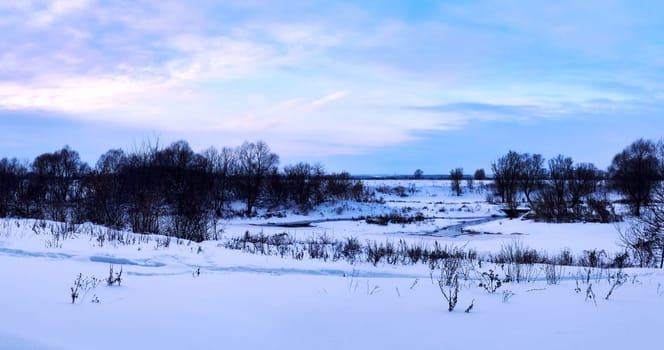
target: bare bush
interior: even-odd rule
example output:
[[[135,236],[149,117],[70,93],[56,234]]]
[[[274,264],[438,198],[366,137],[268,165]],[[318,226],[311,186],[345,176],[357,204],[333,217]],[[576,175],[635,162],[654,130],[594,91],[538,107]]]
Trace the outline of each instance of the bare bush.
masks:
[[[627,280],[628,275],[621,270],[620,270],[614,275],[610,275],[609,278],[609,282],[611,283],[611,287],[609,291],[605,297],[605,300],[608,300],[613,293],[615,289],[616,289],[624,284]]]
[[[586,292],[585,301],[592,300],[595,306],[597,306],[597,303],[595,294],[593,290],[592,289],[592,284],[589,284],[587,290],[586,288]]]
[[[664,268],[664,185],[660,185],[654,192],[652,204],[648,206],[641,212],[641,216],[626,230],[620,230],[620,237],[622,245],[628,250],[641,267],[659,266],[659,268]]]
[[[70,289],[70,296],[73,305],[79,297],[83,301],[87,293],[92,290],[96,288],[100,280],[93,276],[82,277],[84,276],[80,272],[75,280],[73,285]]]
[[[502,301],[503,303],[507,303],[515,294],[513,291],[509,290],[504,290],[502,294]]]
[[[607,253],[603,250],[591,249],[593,250],[584,250],[581,258],[579,262],[581,266],[592,267],[594,268],[599,267],[604,267],[610,264],[606,261]]]
[[[552,285],[554,285],[559,284],[561,279],[563,275],[564,269],[562,266],[557,266],[554,264],[546,264],[544,268],[547,284]]]
[[[106,280],[106,282],[108,286],[112,286],[116,284],[119,286],[121,284],[122,278],[122,271],[123,273],[122,266],[119,272],[114,272],[113,265],[110,265],[109,271],[109,275]]]
[[[459,280],[461,273],[461,260],[456,258],[451,258],[441,261],[441,273],[438,282],[439,287],[442,294],[448,305],[448,311],[453,311],[458,301],[458,295],[460,287]]]
[[[522,283],[529,283],[535,281],[537,276],[537,272],[535,268],[535,265],[531,264],[510,263],[502,266],[506,276],[504,280],[505,283],[511,282]]]
[[[477,275],[480,280],[479,286],[484,288],[488,292],[492,294],[499,288],[502,286],[502,282],[499,277],[500,276],[491,269],[487,272],[483,272]]]
[[[455,168],[450,171],[451,186],[452,192],[454,192],[457,196],[461,196],[462,193],[461,182],[464,176],[463,173],[463,168]]]
[[[502,245],[499,254],[493,257],[494,263],[511,263],[526,264],[545,263],[547,259],[545,255],[538,252],[537,250],[530,248],[524,246],[522,241],[515,239],[508,243]]]
[[[474,306],[474,298],[471,302],[471,304],[463,311],[466,313],[470,313],[471,309],[472,310]]]

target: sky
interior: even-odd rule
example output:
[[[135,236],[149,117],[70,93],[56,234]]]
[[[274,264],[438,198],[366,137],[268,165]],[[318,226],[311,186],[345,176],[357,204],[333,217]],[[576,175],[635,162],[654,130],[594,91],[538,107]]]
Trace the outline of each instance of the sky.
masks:
[[[548,159],[562,153],[578,162],[592,162],[601,169],[609,165],[613,156],[639,137],[660,140],[664,132],[664,1],[599,0],[523,1],[512,0],[384,1],[131,0],[15,0],[0,2],[0,155],[28,160],[68,145],[93,165],[101,154],[114,147],[130,151],[147,140],[158,140],[162,146],[184,138],[195,151],[239,145],[244,141],[264,140],[285,166],[299,161],[320,162],[330,171],[348,171],[354,174],[411,174],[418,168],[429,174],[443,174],[458,166],[471,173],[510,151],[540,153]]]

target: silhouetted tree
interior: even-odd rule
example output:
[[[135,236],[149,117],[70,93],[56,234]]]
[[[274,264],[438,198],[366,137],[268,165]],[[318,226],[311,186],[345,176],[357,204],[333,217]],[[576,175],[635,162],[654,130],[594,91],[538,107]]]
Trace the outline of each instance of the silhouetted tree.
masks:
[[[223,214],[224,208],[227,202],[233,198],[233,184],[232,180],[236,174],[238,169],[237,162],[237,156],[236,151],[228,147],[224,147],[219,151],[212,147],[203,152],[202,156],[206,159],[207,171],[213,178],[213,182],[211,187],[212,197],[211,198],[215,216],[220,218]]]
[[[40,205],[42,201],[41,199],[43,191],[39,183],[37,175],[32,171],[29,171],[27,165],[22,165],[25,169],[25,174],[22,176],[17,185],[15,202],[13,210],[14,214],[19,217],[32,218],[42,218],[43,207]]]
[[[77,202],[81,199],[72,192],[75,190],[73,184],[89,171],[89,166],[80,160],[78,152],[70,149],[68,145],[60,150],[52,153],[45,153],[35,158],[32,165],[33,172],[36,174],[37,185],[40,192],[39,199],[39,203],[47,212],[46,218],[59,221],[67,221],[67,207],[69,202]]]
[[[480,168],[481,169],[477,169],[474,174],[474,179],[477,180],[485,180],[486,178],[486,174],[484,169]]]
[[[122,190],[123,189],[118,175],[122,167],[126,165],[127,161],[127,157],[124,151],[120,149],[112,149],[101,155],[97,162],[94,170],[86,179],[86,185],[88,192],[86,197],[87,219],[90,221],[118,229],[123,227],[125,222],[124,211],[124,196]]]
[[[521,162],[519,178],[519,186],[529,204],[532,206],[533,202],[531,196],[532,194],[540,189],[546,177],[546,172],[543,166],[544,160],[540,154],[531,154],[525,153],[521,155]]]
[[[578,213],[578,211],[581,206],[584,199],[597,192],[601,176],[599,171],[592,163],[580,163],[574,166],[572,176],[569,182],[568,187],[570,199],[570,205],[574,211]]]
[[[450,171],[451,187],[453,192],[459,197],[462,193],[461,182],[463,178],[463,168],[455,168]]]
[[[559,155],[549,161],[549,179],[543,183],[532,205],[537,217],[546,221],[567,222],[579,220],[600,221],[604,222],[611,221],[613,217],[611,208],[606,208],[611,204],[600,196],[593,197],[597,191],[601,178],[598,170],[591,163],[582,163],[575,165],[570,157]]]
[[[366,200],[365,196],[366,196],[365,190],[361,181],[352,179],[349,173],[345,172],[342,172],[337,174],[333,173],[329,175],[325,176],[324,190],[329,199],[352,200],[361,201]]]
[[[657,266],[664,269],[664,186],[660,183],[653,189],[652,198],[652,204],[643,208],[642,214],[634,224],[620,234],[621,240],[623,244],[638,262],[640,267]]]
[[[638,139],[615,156],[608,170],[608,175],[613,187],[624,195],[632,207],[634,215],[640,216],[642,207],[650,203],[653,190],[657,183],[662,178],[662,171],[660,161],[657,156],[657,146],[651,140]]]
[[[572,158],[559,155],[549,161],[549,168],[550,188],[549,190],[552,194],[553,206],[556,214],[555,217],[562,221],[567,219],[569,215],[566,197],[569,193],[567,189],[567,182],[573,177],[573,162]]]
[[[261,194],[264,189],[265,181],[266,176],[271,173],[277,166],[280,158],[275,154],[271,152],[267,144],[261,141],[255,143],[245,142],[239,148],[237,152],[238,162],[238,175],[240,182],[241,195],[246,202],[246,215],[251,217],[255,205]]]
[[[522,160],[521,155],[514,151],[509,151],[506,155],[491,163],[492,171],[494,175],[494,180],[498,194],[501,196],[502,202],[507,204],[509,209],[513,210],[517,208],[518,202],[516,197],[518,188],[519,179],[521,174]]]
[[[286,190],[290,198],[301,210],[306,211],[323,202],[325,198],[322,187],[325,174],[324,170],[321,164],[312,164],[300,162],[296,164],[284,167],[284,173],[286,186]]]
[[[155,154],[155,165],[154,170],[160,174],[164,196],[163,202],[164,210],[168,217],[165,228],[168,234],[178,237],[195,241],[201,241],[207,239],[211,213],[210,198],[210,188],[213,182],[212,176],[206,171],[208,167],[206,158],[201,155],[194,153],[186,141],[177,141]]]
[[[122,166],[126,165],[127,161],[127,157],[125,153],[122,149],[112,149],[101,155],[96,164],[95,169],[98,173],[103,174],[114,175],[118,173]]]
[[[154,156],[158,150],[157,146],[152,147],[146,146],[141,149],[137,149],[127,157],[127,165],[122,167],[118,175],[127,209],[128,221],[132,231],[139,233],[160,233],[159,219],[162,214],[162,206],[164,201],[163,190],[163,183],[161,175],[158,168],[154,164]]]
[[[145,142],[128,154],[119,149],[112,149],[100,156],[93,171],[80,158],[78,153],[67,147],[52,153],[45,153],[35,158],[29,167],[15,160],[0,159],[0,216],[14,215],[19,217],[44,218],[61,221],[80,222],[85,220],[116,228],[127,228],[139,233],[162,233],[197,241],[209,238],[210,227],[224,211],[227,202],[237,199],[247,200],[246,214],[252,215],[257,204],[295,204],[305,211],[327,200],[367,200],[368,196],[361,182],[344,173],[326,175],[321,164],[300,163],[286,167],[284,174],[278,171],[278,156],[270,151],[264,142],[246,143],[236,149],[224,148],[219,152],[212,147],[201,154],[195,153],[186,141],[177,141],[162,149],[157,142]]]
[[[26,181],[27,167],[15,158],[11,159],[3,158],[0,162],[0,217],[5,217],[18,214],[17,206],[20,206],[20,188],[23,182]]]

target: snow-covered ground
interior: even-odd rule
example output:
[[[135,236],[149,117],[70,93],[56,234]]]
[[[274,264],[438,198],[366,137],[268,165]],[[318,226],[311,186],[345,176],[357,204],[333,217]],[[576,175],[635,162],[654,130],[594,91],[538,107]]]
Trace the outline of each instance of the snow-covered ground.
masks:
[[[497,207],[487,203],[482,192],[453,196],[446,181],[396,181],[388,186],[416,184],[409,196],[383,195],[384,203],[340,203],[324,205],[303,216],[288,211],[285,217],[220,220],[221,240],[198,243],[122,232],[116,241],[101,240],[109,230],[89,224],[79,226],[70,234],[63,224],[31,220],[5,219],[0,222],[0,349],[263,349],[397,349],[414,348],[607,349],[656,348],[664,316],[664,271],[656,269],[625,269],[623,283],[605,300],[619,270],[577,267],[558,267],[560,284],[547,284],[544,265],[529,265],[530,282],[506,282],[492,294],[479,285],[482,273],[492,269],[503,279],[509,267],[474,261],[465,266],[456,310],[449,312],[438,285],[439,269],[432,273],[427,263],[410,265],[305,259],[250,254],[224,248],[223,242],[246,233],[283,234],[302,239],[324,235],[340,239],[355,237],[361,242],[399,240],[426,245],[438,244],[476,249],[479,253],[495,253],[516,240],[524,246],[555,254],[566,248],[574,254],[593,249],[603,250],[609,255],[621,251],[616,225],[580,224],[553,225],[501,218]],[[122,267],[122,285],[108,286],[103,281],[71,302],[70,291],[76,277],[106,279],[112,265],[116,273]],[[418,223],[377,225],[351,219],[395,212],[411,215],[421,212],[427,219]],[[463,235],[456,225],[478,219],[487,221],[464,228],[480,233]],[[597,299],[587,301],[589,285]],[[311,223],[305,227],[291,227],[293,223]],[[370,185],[381,186],[387,183],[376,181]],[[463,312],[472,303],[470,313]]]

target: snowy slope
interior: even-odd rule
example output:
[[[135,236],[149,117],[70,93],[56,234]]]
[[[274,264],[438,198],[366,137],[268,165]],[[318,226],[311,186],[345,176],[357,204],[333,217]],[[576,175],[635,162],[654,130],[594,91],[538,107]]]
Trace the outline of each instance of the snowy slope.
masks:
[[[625,269],[624,283],[616,288],[608,300],[604,299],[614,283],[618,270],[580,267],[558,267],[560,284],[547,284],[545,266],[528,266],[528,282],[508,282],[492,293],[479,286],[482,273],[491,269],[503,279],[509,267],[474,261],[465,266],[456,310],[449,313],[437,282],[440,270],[432,272],[427,264],[392,265],[382,262],[375,266],[365,262],[329,261],[249,254],[224,248],[222,243],[247,232],[282,233],[303,238],[326,234],[335,237],[359,236],[361,242],[395,240],[471,248],[492,254],[516,239],[526,246],[554,253],[567,247],[576,254],[591,249],[605,249],[607,254],[620,251],[615,225],[576,224],[550,225],[518,220],[499,219],[466,228],[491,234],[428,234],[433,230],[477,216],[492,217],[498,210],[482,200],[482,194],[451,196],[448,188],[433,182],[407,198],[387,196],[384,204],[350,203],[323,206],[306,216],[290,213],[284,218],[235,219],[222,222],[221,240],[199,243],[113,231],[87,223],[66,234],[63,224],[30,220],[8,219],[0,220],[0,349],[86,350],[91,349],[309,349],[500,348],[521,349],[605,349],[650,348],[657,345],[664,307],[664,271],[656,269]],[[435,214],[438,218],[415,224],[372,225],[360,220],[322,221],[303,228],[264,226],[269,223],[305,221],[390,212],[403,207]],[[124,272],[121,286],[98,285],[71,303],[70,290],[76,277],[106,279],[110,267]],[[458,207],[473,205],[480,208],[460,219]],[[106,233],[114,233],[116,240],[102,240]],[[587,301],[589,286],[597,299]],[[339,215],[335,205],[347,205]],[[462,312],[473,302],[471,313]]]

